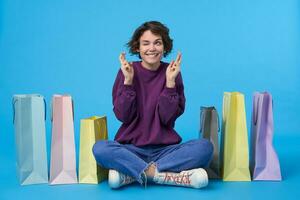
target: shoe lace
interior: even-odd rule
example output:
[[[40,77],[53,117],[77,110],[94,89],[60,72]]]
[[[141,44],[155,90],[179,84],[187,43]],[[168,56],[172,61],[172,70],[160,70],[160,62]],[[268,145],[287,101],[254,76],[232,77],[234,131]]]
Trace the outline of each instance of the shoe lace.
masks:
[[[124,174],[123,180],[123,184],[128,184],[133,182],[134,180],[131,176],[125,175]]]

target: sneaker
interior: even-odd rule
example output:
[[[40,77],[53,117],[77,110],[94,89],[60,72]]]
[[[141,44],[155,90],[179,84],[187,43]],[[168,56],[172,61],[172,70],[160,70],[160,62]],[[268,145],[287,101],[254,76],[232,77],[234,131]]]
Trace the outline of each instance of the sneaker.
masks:
[[[122,187],[122,186],[130,184],[136,180],[132,177],[127,175],[125,175],[115,170],[111,169],[109,170],[108,179],[108,183],[111,188],[116,189]]]
[[[197,189],[205,187],[208,185],[208,176],[205,170],[201,168],[196,168],[198,169],[194,169],[180,172],[181,173],[165,172],[156,172],[154,177],[153,180],[155,183],[162,184],[180,186],[188,187],[197,188]]]

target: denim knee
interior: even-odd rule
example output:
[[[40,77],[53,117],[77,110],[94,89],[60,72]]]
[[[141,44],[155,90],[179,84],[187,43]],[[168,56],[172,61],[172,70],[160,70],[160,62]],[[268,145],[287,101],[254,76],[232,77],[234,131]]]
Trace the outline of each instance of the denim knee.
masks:
[[[104,140],[101,140],[99,141],[94,144],[92,149],[94,157],[95,157],[97,163],[103,166],[103,162],[105,162],[107,156],[108,157],[110,155],[108,151],[107,145],[108,147],[108,141]]]
[[[206,155],[208,159],[208,161],[209,163],[212,158],[214,149],[213,143],[206,139],[203,139],[203,144],[202,144],[206,150]]]
[[[196,159],[199,159],[199,164],[203,167],[207,166],[210,162],[212,158],[214,149],[213,145],[209,140],[205,139],[200,139],[196,141],[195,140],[194,152],[199,152],[198,153],[198,154],[196,153]]]

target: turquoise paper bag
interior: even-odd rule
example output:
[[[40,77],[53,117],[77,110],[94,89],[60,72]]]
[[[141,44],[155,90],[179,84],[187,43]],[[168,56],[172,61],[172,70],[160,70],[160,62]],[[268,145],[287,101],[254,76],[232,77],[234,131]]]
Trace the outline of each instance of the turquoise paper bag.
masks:
[[[33,94],[31,95],[13,95],[13,120],[15,132],[16,153],[17,165],[17,170],[19,178],[20,184],[24,185],[46,183],[48,182],[47,154],[46,151],[45,120],[46,116],[46,106],[45,102],[44,97],[40,95]]]

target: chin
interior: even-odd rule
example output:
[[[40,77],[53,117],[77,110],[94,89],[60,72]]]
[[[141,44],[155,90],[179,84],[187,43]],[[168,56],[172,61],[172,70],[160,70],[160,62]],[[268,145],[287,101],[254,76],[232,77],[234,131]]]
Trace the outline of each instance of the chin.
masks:
[[[151,59],[148,58],[144,59],[147,63],[152,65],[155,64],[160,63],[161,59],[162,58],[158,58],[152,59]]]
[[[146,62],[153,65],[154,64],[160,63],[160,60],[146,60]]]

